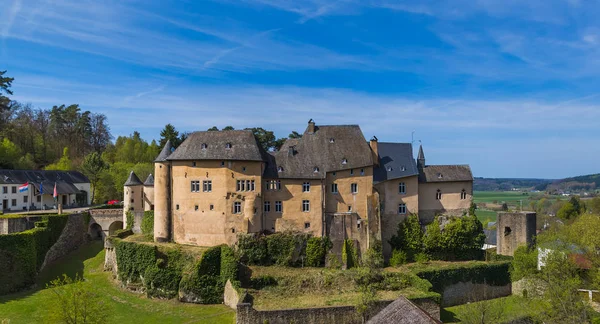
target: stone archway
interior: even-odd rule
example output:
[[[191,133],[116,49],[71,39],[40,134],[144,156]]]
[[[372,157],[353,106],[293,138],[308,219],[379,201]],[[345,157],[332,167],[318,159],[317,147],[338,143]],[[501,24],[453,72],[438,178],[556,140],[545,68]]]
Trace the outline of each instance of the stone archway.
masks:
[[[89,233],[92,240],[102,240],[104,236],[103,230],[101,226],[98,223],[94,223],[90,225]]]
[[[123,222],[121,221],[116,221],[112,223],[111,223],[109,227],[109,235],[113,235],[117,230],[119,230],[123,229]]]

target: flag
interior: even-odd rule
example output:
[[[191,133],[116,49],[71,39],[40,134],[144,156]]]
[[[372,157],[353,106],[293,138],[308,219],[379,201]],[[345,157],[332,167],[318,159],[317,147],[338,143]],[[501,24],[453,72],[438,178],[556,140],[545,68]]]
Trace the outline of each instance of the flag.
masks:
[[[28,191],[28,188],[29,184],[27,181],[26,183],[19,187],[19,192],[23,192]]]
[[[56,198],[58,197],[57,190],[56,181],[55,183],[53,197]]]
[[[43,195],[43,183],[40,183],[40,187],[39,194],[42,195]]]

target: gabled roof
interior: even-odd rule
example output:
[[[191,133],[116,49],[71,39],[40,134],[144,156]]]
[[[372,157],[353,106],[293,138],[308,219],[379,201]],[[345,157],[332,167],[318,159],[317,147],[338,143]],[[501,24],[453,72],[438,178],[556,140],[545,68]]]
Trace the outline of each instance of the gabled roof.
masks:
[[[390,304],[367,322],[367,324],[384,324],[391,323],[421,324],[442,323],[432,317],[422,309],[417,306],[401,295],[400,297]]]
[[[231,130],[229,131],[201,131],[190,134],[187,138],[171,155],[167,157],[167,160],[229,160],[252,161],[263,161],[263,155],[260,147],[256,140],[251,130]]]
[[[267,164],[264,176],[268,178],[295,178],[299,179],[312,178],[322,178],[329,172],[366,167],[374,164],[370,148],[365,139],[359,125],[325,125],[315,127],[314,133],[309,133],[307,128],[302,137],[297,139],[288,139],[279,151],[274,154],[274,160]],[[318,171],[314,172],[316,167]]]
[[[135,171],[131,171],[129,176],[127,180],[124,185],[125,186],[133,186],[142,185],[142,183],[141,181],[134,172]]]
[[[417,166],[413,157],[412,144],[408,143],[395,143],[377,142],[377,149],[379,157],[379,166],[375,168],[373,178],[375,184],[383,181],[418,175],[418,171]]]
[[[28,182],[32,184],[35,183],[52,183],[53,186],[55,182],[80,183],[90,183],[89,179],[84,175],[77,171],[67,171],[45,170],[12,170],[0,169],[0,184],[11,184],[20,185]]]
[[[419,182],[423,183],[444,182],[450,182],[473,181],[473,176],[470,167],[467,165],[428,165],[423,168],[422,174],[419,174]]]
[[[165,162],[170,155],[173,151],[173,146],[169,139],[165,144],[161,151],[155,160],[155,162]]]
[[[143,185],[146,186],[154,186],[154,178],[152,174],[149,174],[147,178],[144,182]]]

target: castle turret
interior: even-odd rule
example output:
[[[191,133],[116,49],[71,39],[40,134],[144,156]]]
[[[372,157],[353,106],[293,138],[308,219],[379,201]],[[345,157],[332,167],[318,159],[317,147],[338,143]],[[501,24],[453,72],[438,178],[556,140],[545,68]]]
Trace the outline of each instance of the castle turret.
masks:
[[[154,210],[154,178],[152,174],[150,174],[144,182],[144,188],[143,192],[144,200],[143,199],[144,205],[144,211],[149,211]]]
[[[421,173],[422,170],[425,166],[425,158],[422,145],[420,145],[419,151],[417,159],[417,167]]]
[[[127,212],[135,213],[144,211],[143,204],[143,184],[137,176],[132,170],[127,180],[124,185],[123,216],[123,223],[124,229],[127,225]],[[139,228],[139,224],[136,224],[138,228]]]
[[[170,188],[171,184],[171,163],[167,159],[173,150],[172,143],[168,140],[155,161],[154,184],[154,240],[157,242],[166,242],[171,240],[171,232],[170,228],[171,224],[171,192]]]

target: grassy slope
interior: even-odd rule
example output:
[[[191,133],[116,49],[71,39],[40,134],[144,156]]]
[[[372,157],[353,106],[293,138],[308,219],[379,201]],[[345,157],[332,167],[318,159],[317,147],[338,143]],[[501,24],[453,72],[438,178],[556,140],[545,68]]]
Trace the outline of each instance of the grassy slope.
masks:
[[[491,203],[496,200],[499,203],[505,202],[510,203],[515,203],[519,201],[519,200],[523,200],[523,204],[526,205],[529,199],[529,195],[524,195],[520,192],[495,192],[479,191],[475,191],[473,196],[473,200],[475,203],[479,203],[483,202],[487,203]]]
[[[469,319],[472,323],[477,317],[477,315],[481,315],[480,310],[478,313],[476,304],[483,303],[490,305],[489,313],[500,314],[500,321],[505,322],[528,316],[534,316],[539,309],[539,308],[535,300],[516,296],[510,296],[508,297],[502,298],[457,306],[444,309],[441,313],[441,319],[443,323],[458,323],[464,320]]]
[[[136,294],[120,289],[111,278],[111,274],[102,271],[104,259],[104,251],[100,242],[94,242],[69,255],[66,259],[50,267],[41,274],[38,279],[38,286],[44,287],[47,282],[66,272],[69,276],[82,275],[87,280],[92,282],[110,310],[111,317],[107,319],[106,323],[234,323],[236,318],[233,310],[223,305],[204,305],[186,304],[171,300],[167,301],[147,299],[141,295]],[[43,289],[14,294],[0,297],[0,322],[5,319],[9,319],[11,324],[20,323],[35,323],[47,321],[45,309],[48,304],[52,302],[53,296],[51,289]]]

